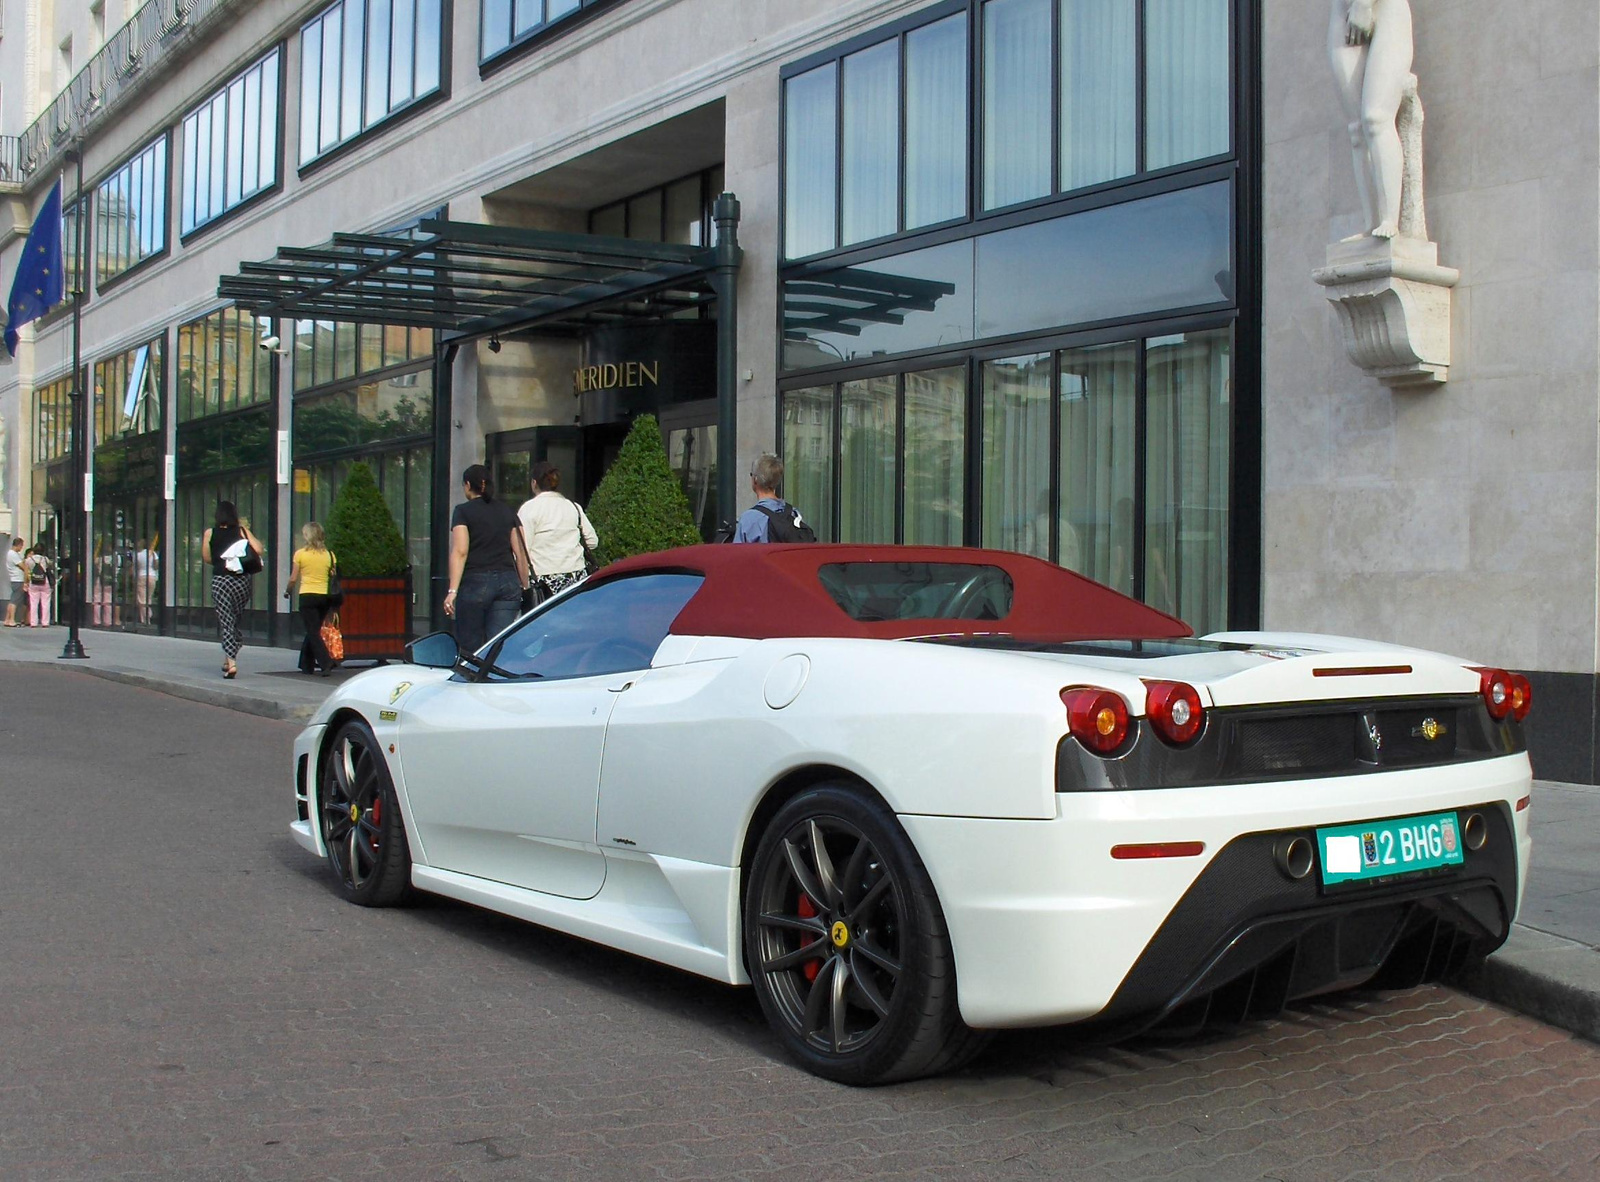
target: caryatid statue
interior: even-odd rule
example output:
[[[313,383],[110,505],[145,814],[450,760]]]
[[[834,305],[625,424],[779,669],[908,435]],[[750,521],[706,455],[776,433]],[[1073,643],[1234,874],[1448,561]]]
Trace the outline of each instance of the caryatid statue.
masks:
[[[1361,235],[1385,239],[1401,236],[1427,238],[1422,198],[1421,113],[1416,77],[1411,71],[1413,56],[1412,13],[1409,0],[1331,0],[1329,54],[1349,130],[1357,182],[1369,230]]]

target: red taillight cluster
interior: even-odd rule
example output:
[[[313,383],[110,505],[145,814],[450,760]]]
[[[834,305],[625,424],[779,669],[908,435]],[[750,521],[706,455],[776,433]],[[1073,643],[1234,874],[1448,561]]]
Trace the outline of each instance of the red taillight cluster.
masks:
[[[1116,752],[1128,738],[1130,719],[1126,703],[1120,694],[1102,688],[1080,686],[1061,690],[1061,699],[1067,708],[1070,733],[1088,750],[1101,754]],[[1185,682],[1147,681],[1145,713],[1157,734],[1169,744],[1184,745],[1195,739],[1204,728],[1204,707],[1196,690]]]
[[[1200,734],[1204,726],[1204,709],[1197,691],[1190,685],[1178,682],[1158,681],[1146,681],[1146,714],[1152,726],[1163,739],[1175,745],[1186,744]]]
[[[1061,690],[1061,699],[1067,709],[1070,733],[1087,749],[1103,755],[1118,749],[1127,737],[1129,726],[1129,715],[1122,697],[1114,692],[1094,687],[1074,687]]]
[[[1495,668],[1473,667],[1480,675],[1480,691],[1491,718],[1497,721],[1503,720],[1509,715],[1514,715],[1519,721],[1525,719],[1531,707],[1532,691],[1531,685],[1526,677]]]

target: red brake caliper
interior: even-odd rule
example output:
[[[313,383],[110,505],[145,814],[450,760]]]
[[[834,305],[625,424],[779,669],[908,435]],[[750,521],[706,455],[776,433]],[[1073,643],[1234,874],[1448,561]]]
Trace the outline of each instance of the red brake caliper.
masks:
[[[371,822],[375,830],[381,826],[381,796],[375,796],[370,812]],[[378,847],[379,839],[375,834],[371,840],[371,846],[375,851]]]
[[[818,914],[808,895],[802,891],[799,896],[797,907],[797,914],[802,918],[814,918]],[[805,961],[801,966],[804,974],[809,982],[814,982],[820,970],[822,963],[821,959]]]

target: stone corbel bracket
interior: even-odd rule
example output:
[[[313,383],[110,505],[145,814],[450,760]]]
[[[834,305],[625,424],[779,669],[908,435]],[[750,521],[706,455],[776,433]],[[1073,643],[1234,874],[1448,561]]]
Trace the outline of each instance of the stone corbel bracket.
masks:
[[[1324,287],[1341,320],[1347,353],[1353,363],[1391,389],[1430,389],[1447,382],[1451,357],[1452,290],[1460,278],[1460,271],[1437,264],[1437,244],[1418,239],[1366,237],[1329,246],[1326,266],[1313,272],[1314,281]]]

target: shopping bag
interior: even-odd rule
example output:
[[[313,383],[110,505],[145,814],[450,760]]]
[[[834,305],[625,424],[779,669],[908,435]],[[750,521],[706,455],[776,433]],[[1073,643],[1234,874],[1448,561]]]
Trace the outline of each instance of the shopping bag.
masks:
[[[342,661],[344,657],[344,647],[342,634],[338,626],[338,619],[336,615],[324,622],[321,628],[321,636],[331,659],[335,661]]]

